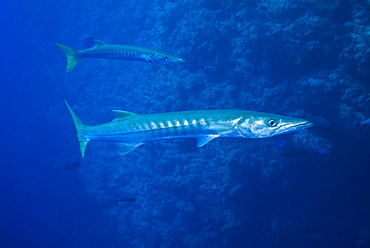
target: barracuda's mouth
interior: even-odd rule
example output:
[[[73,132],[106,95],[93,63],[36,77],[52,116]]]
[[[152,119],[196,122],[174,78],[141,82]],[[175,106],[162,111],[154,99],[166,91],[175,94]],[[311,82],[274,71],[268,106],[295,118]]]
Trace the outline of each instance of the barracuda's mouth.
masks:
[[[303,130],[313,126],[314,124],[311,122],[306,120],[302,120],[302,121],[294,123],[287,123],[283,125],[279,128],[276,131],[274,135],[288,133]]]
[[[313,126],[313,123],[309,121],[303,121],[305,122],[298,123],[292,126],[298,128],[300,127],[303,127],[304,128]]]

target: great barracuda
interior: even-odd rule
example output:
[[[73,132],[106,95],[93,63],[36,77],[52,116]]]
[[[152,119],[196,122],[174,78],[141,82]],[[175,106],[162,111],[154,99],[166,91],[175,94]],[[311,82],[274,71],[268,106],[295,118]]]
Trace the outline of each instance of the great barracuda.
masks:
[[[61,44],[55,43],[64,53],[67,58],[67,64],[66,73],[73,69],[80,59],[85,58],[95,58],[113,60],[119,60],[136,61],[149,63],[166,64],[177,62],[184,62],[185,60],[171,54],[164,52],[148,48],[128,45],[123,45],[107,44],[101,41],[95,39],[95,46],[84,50],[77,50]]]
[[[86,145],[92,140],[119,142],[121,146],[120,154],[123,155],[128,153],[143,144],[154,141],[161,140],[179,138],[197,138],[198,141],[197,146],[202,147],[213,139],[220,137],[255,138],[265,138],[297,131],[311,127],[314,124],[307,120],[260,112],[241,110],[206,110],[175,112],[152,114],[137,114],[130,112],[118,110],[113,110],[116,114],[116,118],[110,122],[92,126],[87,126],[76,116],[67,102],[65,102],[73,119],[77,132],[78,139],[80,143],[80,150],[82,157],[84,157]]]

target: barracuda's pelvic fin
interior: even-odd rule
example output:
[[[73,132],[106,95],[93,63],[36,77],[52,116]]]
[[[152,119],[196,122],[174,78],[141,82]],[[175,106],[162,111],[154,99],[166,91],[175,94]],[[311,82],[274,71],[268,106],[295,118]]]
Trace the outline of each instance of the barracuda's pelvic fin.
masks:
[[[120,151],[119,150],[119,155],[125,155],[129,153],[134,150],[141,145],[143,144],[135,144],[123,143],[119,143]]]

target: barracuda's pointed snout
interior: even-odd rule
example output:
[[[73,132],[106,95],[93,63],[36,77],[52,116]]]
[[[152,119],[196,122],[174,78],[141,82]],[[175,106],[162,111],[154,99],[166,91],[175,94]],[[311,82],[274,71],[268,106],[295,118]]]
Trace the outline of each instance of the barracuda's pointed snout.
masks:
[[[276,125],[276,128],[272,134],[271,136],[273,136],[295,132],[306,129],[313,126],[313,123],[309,121],[304,119],[288,117],[284,117],[283,119],[282,117]]]
[[[277,129],[277,133],[278,132],[276,135],[293,132],[302,130],[313,126],[314,124],[308,120],[296,118],[288,118],[290,119],[282,120],[281,126]]]
[[[314,126],[314,122],[313,124],[312,122],[307,120],[303,120],[303,121],[300,125],[307,127],[307,128],[310,127]]]

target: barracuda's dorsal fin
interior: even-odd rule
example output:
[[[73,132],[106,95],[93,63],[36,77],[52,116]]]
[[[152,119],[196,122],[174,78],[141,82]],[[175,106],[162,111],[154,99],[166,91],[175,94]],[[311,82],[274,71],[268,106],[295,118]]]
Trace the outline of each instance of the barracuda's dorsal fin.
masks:
[[[100,46],[106,45],[106,43],[102,41],[98,40],[93,41],[95,42],[95,46],[99,47]]]
[[[115,119],[111,120],[113,121],[117,121],[131,118],[137,115],[137,114],[132,112],[119,110],[113,110],[113,111],[116,115]]]
[[[220,136],[221,135],[210,135],[212,136],[201,137],[197,138],[197,147],[199,148],[205,145],[212,140]]]

